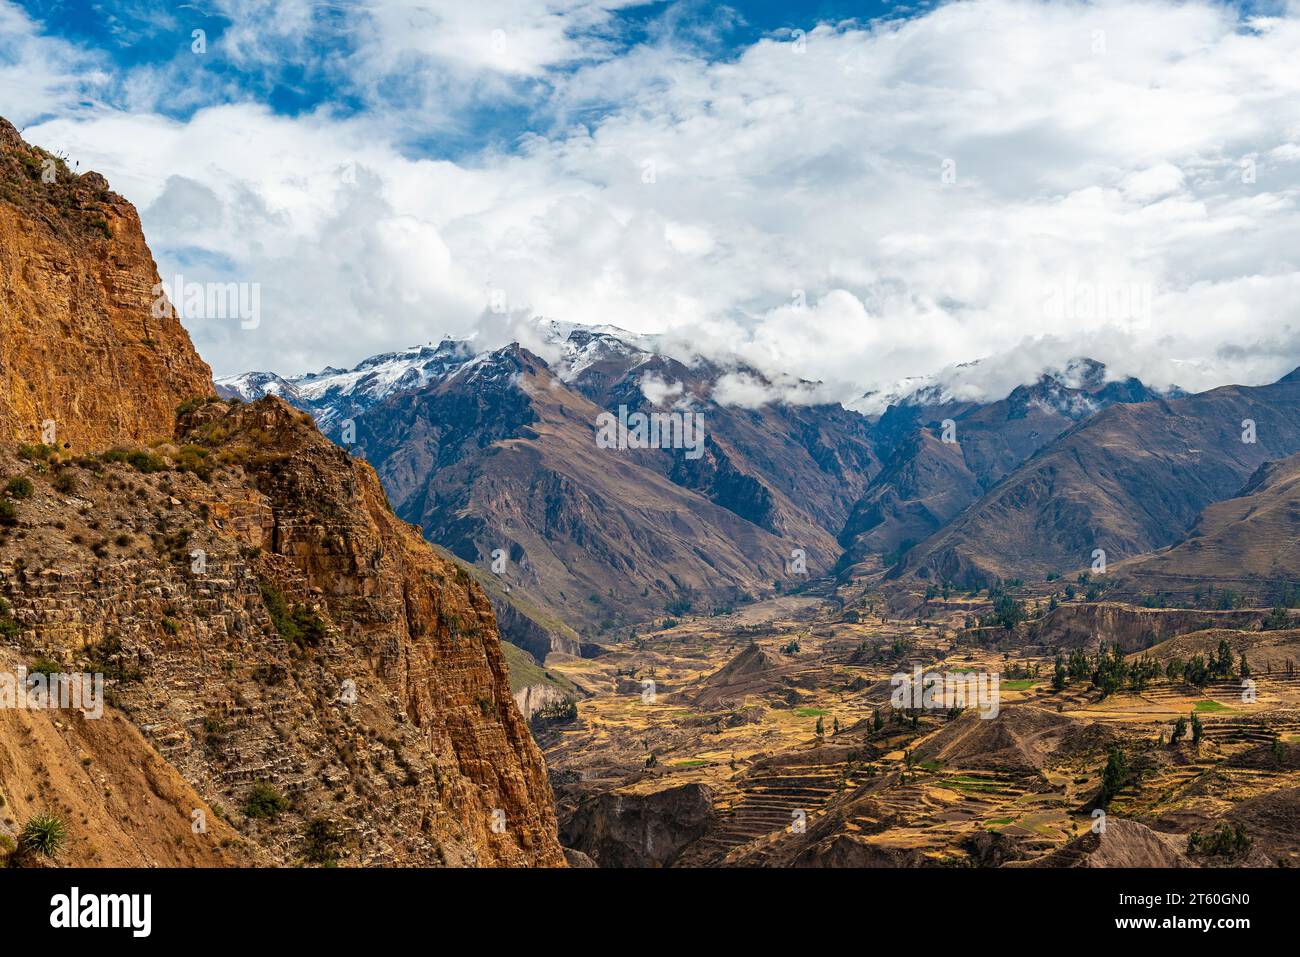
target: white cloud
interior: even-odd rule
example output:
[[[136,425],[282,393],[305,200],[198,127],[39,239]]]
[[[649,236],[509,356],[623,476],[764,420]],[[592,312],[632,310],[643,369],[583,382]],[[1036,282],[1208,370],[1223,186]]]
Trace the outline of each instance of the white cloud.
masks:
[[[660,376],[648,373],[639,380],[638,385],[641,392],[653,407],[659,408],[676,403],[684,397],[685,387],[681,381],[669,382]]]
[[[1102,1],[1094,4],[975,0],[878,27],[810,25],[802,54],[791,43],[765,39],[725,62],[709,62],[668,40],[619,54],[609,41],[613,3],[520,4],[439,5],[438,19],[398,3],[372,8],[369,34],[341,67],[374,92],[407,50],[429,74],[518,97],[520,83],[547,77],[537,108],[562,124],[525,138],[514,152],[488,151],[459,163],[415,159],[406,148],[412,104],[341,119],[323,112],[289,119],[243,103],[200,110],[183,123],[148,115],[66,107],[27,136],[101,170],[139,206],[164,275],[183,265],[188,278],[239,278],[263,284],[263,321],[260,329],[194,328],[198,345],[221,373],[268,367],[288,374],[475,327],[494,288],[515,312],[664,333],[684,351],[739,354],[780,384],[778,373],[827,382],[824,393],[848,400],[877,385],[986,355],[1026,356],[989,389],[1078,353],[1184,388],[1273,378],[1300,362],[1296,325],[1300,286],[1300,73],[1300,20],[1293,15],[1246,23],[1220,4]],[[493,61],[490,24],[504,17],[517,44],[507,61]],[[16,103],[0,66],[0,113]],[[404,87],[415,98],[435,96],[437,82]],[[726,385],[744,402],[756,383],[737,381]],[[397,54],[387,71],[373,57],[388,48]]]
[[[747,372],[729,372],[718,378],[710,398],[722,405],[755,408],[772,403],[781,403],[789,405],[809,405],[837,400],[821,383],[802,381],[790,376],[777,376],[775,381],[769,381]]]
[[[100,58],[58,38],[47,35],[20,7],[8,0],[0,0],[0,104],[4,117],[21,129],[28,123],[57,110],[75,110],[86,104],[92,90],[107,80]]]

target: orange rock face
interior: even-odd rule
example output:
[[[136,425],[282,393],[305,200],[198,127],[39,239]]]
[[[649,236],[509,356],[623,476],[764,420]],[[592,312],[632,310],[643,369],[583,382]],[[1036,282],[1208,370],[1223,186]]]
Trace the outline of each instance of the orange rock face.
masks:
[[[211,371],[197,354],[185,329],[169,309],[153,308],[160,279],[133,206],[111,191],[98,173],[75,176],[53,156],[24,143],[11,125],[0,117],[0,439],[33,443],[49,437],[47,422],[53,422],[55,443],[80,453],[124,442],[141,443],[170,435],[177,407],[183,400],[212,394]]]
[[[160,865],[252,863],[432,866],[565,866],[545,764],[512,698],[492,605],[466,572],[435,554],[416,529],[395,517],[373,470],[324,438],[309,417],[272,398],[251,405],[186,401],[212,392],[210,374],[176,320],[155,318],[149,305],[156,272],[133,209],[92,174],[42,183],[46,154],[28,147],[0,120],[0,477],[26,479],[25,494],[5,497],[0,525],[0,671],[42,658],[67,671],[105,674],[104,726],[44,713],[0,721],[0,797],[9,808],[29,792],[77,825],[62,863]],[[222,818],[210,841],[188,830],[195,809]],[[41,420],[56,420],[59,449],[19,449],[41,439]],[[83,799],[90,768],[101,769],[94,800]],[[35,748],[32,728],[69,746]],[[0,817],[0,835],[12,841],[21,822]],[[87,453],[120,444],[109,456]]]

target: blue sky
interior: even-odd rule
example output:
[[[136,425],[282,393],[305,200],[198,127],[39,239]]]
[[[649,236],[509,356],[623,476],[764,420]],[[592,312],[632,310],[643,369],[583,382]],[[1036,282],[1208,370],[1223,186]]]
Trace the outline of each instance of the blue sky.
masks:
[[[970,390],[998,392],[1082,353],[1154,383],[1197,388],[1229,381],[1266,381],[1300,363],[1300,76],[1300,18],[1286,1],[1241,7],[1197,0],[990,0],[905,6],[832,0],[634,3],[629,0],[333,0],[217,0],[195,3],[0,0],[0,110],[33,140],[101,173],[138,206],[163,279],[258,284],[264,316],[250,329],[217,317],[185,316],[197,346],[219,375],[264,368],[294,374],[451,334],[521,339],[535,316],[664,333],[680,352],[739,357],[766,370],[824,380],[827,396],[843,399],[984,356]],[[205,30],[205,49],[194,53],[192,31]]]
[[[124,78],[134,71],[162,71],[172,75],[173,84],[190,88],[158,97],[153,105],[156,113],[183,120],[205,105],[253,98],[280,114],[292,116],[325,109],[340,117],[375,109],[375,98],[361,94],[343,63],[358,52],[355,12],[346,3],[312,2],[295,30],[303,39],[269,36],[260,55],[248,56],[225,45],[250,28],[246,19],[258,5],[238,3],[163,3],[138,0],[116,3],[93,0],[17,0],[16,4],[50,34],[99,53],[115,73]],[[765,37],[787,36],[815,25],[914,14],[921,6],[835,0],[741,0],[732,4],[658,0],[610,10],[609,18],[590,32],[607,44],[600,58],[624,56],[635,47],[674,43],[710,60],[725,61]],[[507,95],[479,98],[458,117],[454,128],[439,130],[438,135],[412,137],[408,145],[417,154],[443,158],[461,157],[486,147],[509,148],[521,134],[548,129],[556,120],[542,109],[553,82],[591,60],[578,58],[556,62],[546,75],[519,78]],[[209,53],[199,62],[191,53],[193,30],[203,30]],[[594,104],[583,114],[589,120],[617,104]],[[508,33],[512,17],[503,14],[500,27]],[[118,104],[131,105],[119,92]]]

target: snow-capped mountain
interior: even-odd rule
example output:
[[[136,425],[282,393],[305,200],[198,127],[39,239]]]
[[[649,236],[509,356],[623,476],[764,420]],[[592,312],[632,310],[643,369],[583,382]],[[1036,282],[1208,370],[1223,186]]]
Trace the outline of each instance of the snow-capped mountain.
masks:
[[[326,434],[333,434],[342,420],[355,417],[393,394],[420,389],[453,373],[465,372],[490,361],[495,352],[478,348],[474,338],[447,338],[435,345],[431,343],[369,357],[350,369],[326,368],[318,372],[286,377],[267,371],[248,372],[215,379],[219,396],[250,401],[273,394],[312,414]],[[612,325],[588,326],[554,320],[537,320],[534,327],[554,363],[558,378],[567,383],[598,374],[604,366],[624,371],[651,360],[657,353],[658,337],[630,332]]]
[[[218,394],[224,398],[237,397],[248,402],[269,394],[279,396],[294,405],[311,413],[327,433],[343,419],[353,417],[393,394],[419,388],[441,378],[475,358],[471,340],[447,338],[437,345],[427,344],[367,358],[352,369],[344,370],[328,367],[320,371],[286,378],[271,372],[252,372],[215,379]]]

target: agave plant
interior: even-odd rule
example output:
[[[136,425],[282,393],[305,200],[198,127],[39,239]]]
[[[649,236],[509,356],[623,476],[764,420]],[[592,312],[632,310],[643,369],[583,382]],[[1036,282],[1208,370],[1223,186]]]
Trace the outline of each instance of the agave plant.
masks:
[[[66,826],[59,817],[49,812],[41,812],[32,817],[25,826],[20,837],[19,845],[21,850],[31,853],[39,853],[51,858],[55,857],[64,844],[67,836]]]

